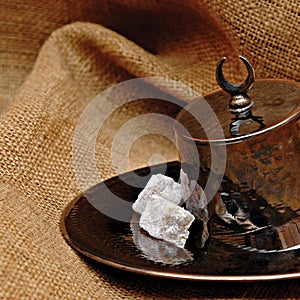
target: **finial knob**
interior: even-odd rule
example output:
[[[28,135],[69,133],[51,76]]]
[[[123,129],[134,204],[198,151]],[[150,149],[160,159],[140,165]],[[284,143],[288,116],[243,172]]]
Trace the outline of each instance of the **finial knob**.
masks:
[[[246,67],[248,72],[248,76],[244,82],[240,84],[235,84],[230,82],[226,80],[223,74],[222,69],[223,64],[227,57],[223,57],[219,62],[216,69],[216,79],[220,87],[226,92],[232,96],[229,103],[229,111],[235,115],[230,124],[230,131],[231,135],[236,136],[242,135],[241,130],[241,125],[247,125],[248,130],[252,130],[249,125],[255,123],[258,128],[263,128],[265,125],[261,116],[253,116],[251,109],[253,105],[253,101],[249,97],[247,94],[248,90],[253,86],[254,80],[254,70],[252,66],[248,60],[242,56],[238,56],[242,60]]]
[[[225,78],[222,71],[222,67],[227,57],[223,57],[219,62],[216,69],[216,79],[220,87],[226,92],[231,95],[231,99],[229,105],[230,111],[234,114],[240,115],[244,115],[249,112],[253,104],[252,100],[248,97],[247,92],[252,86],[254,82],[254,70],[252,66],[248,60],[242,56],[238,57],[242,60],[246,67],[248,72],[248,76],[244,82],[240,84],[235,84],[228,81]]]

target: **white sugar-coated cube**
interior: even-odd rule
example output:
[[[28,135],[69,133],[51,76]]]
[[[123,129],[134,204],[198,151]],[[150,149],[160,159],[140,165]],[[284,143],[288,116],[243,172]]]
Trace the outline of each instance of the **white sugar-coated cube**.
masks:
[[[148,202],[153,200],[156,197],[160,197],[173,203],[180,206],[183,195],[182,186],[178,183],[177,183],[171,178],[161,174],[153,175],[152,176],[145,187],[141,192],[133,205],[133,210],[138,213],[142,214]]]
[[[164,240],[172,243],[179,247],[183,248],[189,235],[189,231],[188,230],[195,218],[191,213],[182,208],[175,204],[174,204],[163,198],[155,197],[148,203],[144,211],[141,216],[140,221],[140,227],[146,231],[152,236],[156,238]]]
[[[144,257],[152,261],[159,263],[170,265],[177,265],[185,263],[193,260],[193,256],[191,252],[184,248],[180,248],[173,244],[165,241],[159,240],[148,235],[144,233],[139,224],[139,217],[136,221],[136,213],[130,225],[131,230],[134,243],[137,247],[142,253]]]

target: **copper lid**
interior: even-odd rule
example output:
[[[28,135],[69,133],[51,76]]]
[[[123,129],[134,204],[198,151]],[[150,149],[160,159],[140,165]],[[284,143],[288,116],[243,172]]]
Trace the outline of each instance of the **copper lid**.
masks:
[[[226,58],[222,58],[218,64],[216,72],[217,81],[222,88],[195,100],[187,106],[179,114],[177,119],[191,134],[192,138],[201,142],[224,141],[227,143],[236,142],[247,139],[255,135],[259,135],[274,129],[300,116],[300,85],[293,81],[274,79],[266,79],[254,81],[254,71],[252,66],[245,58],[240,56],[240,58],[246,66],[248,71],[248,76],[244,83],[240,84],[234,84],[227,81],[223,75],[222,70],[222,66]],[[207,103],[216,116],[206,112]],[[203,122],[199,122],[199,118],[194,116],[202,116]],[[220,136],[220,127],[224,133]],[[207,137],[207,132],[210,132],[210,138]],[[220,124],[215,123],[217,119]],[[206,108],[203,105],[206,101]]]

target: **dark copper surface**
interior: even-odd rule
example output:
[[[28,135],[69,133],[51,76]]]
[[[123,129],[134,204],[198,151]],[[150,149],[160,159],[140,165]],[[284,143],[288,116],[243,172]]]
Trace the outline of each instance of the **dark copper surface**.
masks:
[[[137,243],[137,238],[142,238],[143,243],[152,239],[139,230],[135,221],[131,224],[120,222],[107,217],[98,211],[89,203],[84,195],[79,195],[66,209],[62,217],[61,225],[62,233],[69,244],[82,254],[102,263],[118,268],[137,273],[170,278],[196,280],[237,281],[253,281],[283,279],[300,277],[300,249],[280,252],[274,251],[262,252],[237,246],[238,240],[231,239],[223,241],[217,238],[217,233],[220,232],[220,227],[214,224],[215,220],[211,220],[210,229],[215,232],[215,237],[210,237],[204,248],[200,249],[196,246],[199,241],[197,228],[192,229],[184,252],[171,249],[173,255],[181,256],[177,259],[172,257],[177,262],[172,265],[172,260],[165,262],[165,254],[170,252],[170,248],[162,242],[154,239],[147,251],[165,251],[165,253],[150,253],[144,252]],[[115,194],[131,202],[135,201],[140,189],[132,187],[121,181],[119,177],[115,177],[95,186],[88,191],[89,197],[93,201],[103,201],[104,194],[103,189],[105,185]],[[167,175],[177,180],[179,175],[179,165],[176,161],[168,164]],[[145,168],[135,171],[143,177],[149,173],[149,169]],[[153,170],[158,173],[162,170],[160,166],[156,166]],[[129,172],[126,176],[128,181],[133,174]],[[287,220],[293,216],[293,212],[286,216]],[[284,224],[286,220],[282,216],[280,222]],[[152,261],[159,255],[161,255],[157,262]]]

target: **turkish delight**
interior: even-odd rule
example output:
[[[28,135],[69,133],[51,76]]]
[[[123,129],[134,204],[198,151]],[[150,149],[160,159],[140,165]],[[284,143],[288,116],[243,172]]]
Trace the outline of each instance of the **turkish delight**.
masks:
[[[183,193],[182,189],[181,184],[175,182],[172,178],[165,176],[161,174],[152,175],[152,176],[145,187],[141,192],[133,205],[133,210],[138,213],[142,214],[148,202],[153,200],[154,197],[157,196],[164,199],[169,201],[176,205],[180,205],[183,197]]]
[[[177,247],[177,246],[171,243],[154,238],[144,232],[139,225],[140,214],[138,218],[136,213],[130,225],[132,233],[134,242],[137,247],[142,253],[145,258],[157,263],[161,263],[167,265],[179,265],[193,260],[193,254],[186,249]]]
[[[192,214],[183,208],[161,197],[157,196],[152,198],[146,206],[141,216],[140,221],[140,227],[146,231],[152,236],[156,238],[164,240],[172,243],[181,248],[183,248],[189,235],[189,231],[188,230],[195,218]]]

